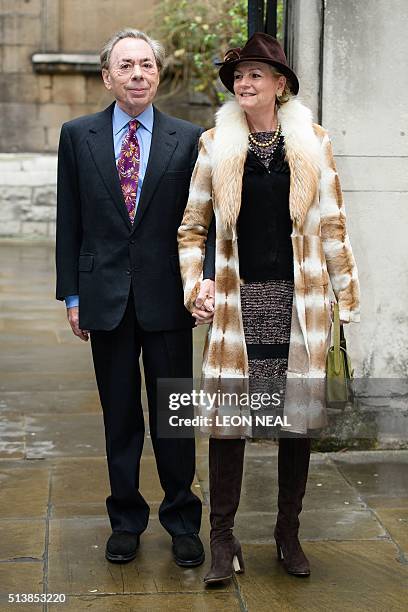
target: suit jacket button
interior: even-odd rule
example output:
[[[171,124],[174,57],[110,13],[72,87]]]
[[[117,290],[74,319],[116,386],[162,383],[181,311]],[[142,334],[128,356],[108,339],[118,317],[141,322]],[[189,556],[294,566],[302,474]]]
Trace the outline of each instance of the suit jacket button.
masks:
[[[130,275],[131,271],[130,269],[127,269],[126,272],[127,275]]]
[[[131,245],[135,244],[135,240],[130,240],[130,244],[133,244]]]

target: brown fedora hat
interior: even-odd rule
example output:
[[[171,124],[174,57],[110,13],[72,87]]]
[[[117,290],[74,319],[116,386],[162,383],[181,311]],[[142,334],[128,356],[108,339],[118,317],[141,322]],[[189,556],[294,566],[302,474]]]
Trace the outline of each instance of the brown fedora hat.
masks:
[[[244,61],[257,61],[273,65],[288,79],[291,91],[295,96],[299,90],[299,82],[296,75],[289,66],[284,52],[280,44],[276,38],[264,33],[256,32],[249,39],[243,48],[233,48],[227,51],[223,62],[216,64],[220,67],[219,74],[220,79],[224,85],[230,92],[234,93],[233,87],[234,79],[234,70],[237,64]]]

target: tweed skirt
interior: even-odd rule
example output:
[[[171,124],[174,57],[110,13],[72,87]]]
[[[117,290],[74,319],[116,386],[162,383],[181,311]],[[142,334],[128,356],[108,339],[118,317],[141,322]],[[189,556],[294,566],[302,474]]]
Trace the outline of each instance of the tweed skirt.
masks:
[[[275,392],[279,390],[283,405],[285,391],[291,326],[294,285],[293,281],[285,280],[271,280],[260,282],[253,282],[242,284],[240,288],[242,317],[248,358],[250,393]],[[274,437],[275,432],[253,428],[253,437]]]

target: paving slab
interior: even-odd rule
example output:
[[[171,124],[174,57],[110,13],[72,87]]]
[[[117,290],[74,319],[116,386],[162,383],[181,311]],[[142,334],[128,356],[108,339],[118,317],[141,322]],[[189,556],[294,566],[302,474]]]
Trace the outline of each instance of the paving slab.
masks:
[[[346,508],[325,510],[303,510],[300,516],[300,530],[299,535],[302,540],[367,540],[387,537],[384,529],[370,510],[357,510]],[[241,542],[250,543],[274,543],[273,533],[276,521],[276,512],[271,513],[251,512],[243,512],[239,510],[235,522],[235,532]]]
[[[16,372],[22,373],[41,372],[59,371],[60,374],[81,372],[92,369],[92,360],[88,346],[79,346],[79,340],[77,345],[67,352],[64,345],[54,343],[54,346],[31,344],[29,352],[26,346],[22,345],[16,347],[14,343],[2,342],[2,350],[0,358],[0,370],[5,374]]]
[[[0,406],[0,458],[23,458],[25,455],[25,421],[24,416],[9,410]]]
[[[49,494],[50,468],[35,467],[28,470],[24,470],[17,468],[4,468],[0,462],[0,518],[8,518],[12,519],[21,518],[46,518]]]
[[[0,540],[1,544],[0,551],[0,561],[25,560],[33,560],[42,561],[45,549],[45,539],[46,521],[37,519],[23,520],[16,520],[0,519]]]
[[[2,345],[4,343],[9,345],[9,354],[19,345],[24,344],[27,351],[27,346],[32,346],[53,347],[58,337],[55,331],[42,331],[32,330],[29,332],[20,329],[8,330],[3,328],[1,336],[2,338]]]
[[[19,391],[27,392],[48,390],[63,391],[75,389],[78,390],[96,390],[96,385],[94,373],[89,370],[81,372],[63,372],[55,370],[44,372],[30,372],[22,374],[21,372],[10,372],[0,380],[0,392]]]
[[[52,474],[52,484],[50,497],[52,517],[57,518],[76,516],[90,516],[94,515],[105,516],[106,512],[105,499],[109,492],[109,482],[106,461],[105,457],[87,457],[85,458],[72,458],[62,459],[56,462]]]
[[[46,317],[42,317],[38,315],[34,315],[31,317],[7,318],[5,317],[0,320],[0,329],[3,333],[5,331],[12,334],[19,333],[26,333],[29,335],[37,333],[52,333],[57,337],[57,332],[61,329],[66,329],[67,321],[54,314],[54,316]]]
[[[27,609],[31,611],[38,612],[44,612],[43,604],[39,603],[7,603],[7,597],[0,595],[0,610],[3,612],[27,612]]]
[[[311,464],[304,503],[304,510],[310,510],[335,509],[343,507],[358,509],[363,508],[364,504],[355,490],[345,479],[335,466],[329,463],[326,458],[319,453],[312,453]],[[246,455],[240,508],[241,512],[257,511],[262,512],[276,512],[278,488],[277,475],[277,455]],[[197,471],[201,485],[208,496],[208,458],[203,455],[197,458]]]
[[[15,610],[41,610],[43,606],[38,606],[35,604],[29,604],[7,603],[7,595],[21,593],[43,593],[43,562],[29,562],[25,563],[17,562],[11,562],[9,563],[0,563],[0,610],[9,612]]]
[[[342,458],[334,457],[333,461],[343,476],[355,489],[363,500],[371,507],[408,507],[408,453],[403,450],[386,454],[380,451],[378,455],[371,453],[364,453],[358,461],[358,457]]]
[[[219,593],[214,591],[209,593],[175,594],[171,593],[121,596],[113,595],[94,597],[77,597],[69,596],[63,610],[69,612],[74,612],[86,610],[92,610],[92,612],[108,612],[117,611],[129,612],[135,610],[142,612],[216,612],[240,612],[242,608],[237,595],[232,593]],[[51,611],[61,609],[61,604],[50,604],[48,608]]]
[[[402,565],[397,559],[396,548],[392,543],[384,541],[370,542],[308,542],[303,545],[311,564],[311,578],[298,578],[288,575],[276,558],[276,549],[272,546],[245,545],[243,551],[247,573],[238,577],[240,593],[248,610],[256,612],[284,610],[288,612],[310,611],[317,612],[350,612],[371,610],[401,612],[406,610],[408,577],[408,565]]]
[[[26,457],[31,458],[43,458],[67,456],[103,456],[105,452],[105,441],[103,429],[103,418],[101,412],[92,414],[49,414],[26,416],[27,433],[26,442]]]
[[[2,392],[0,399],[0,409],[17,413],[26,413],[30,415],[53,413],[51,414],[71,414],[73,419],[75,413],[100,413],[101,409],[98,395],[96,390],[67,390],[63,391],[49,390],[51,391],[44,390],[40,391],[28,392],[18,391]]]
[[[408,564],[408,507],[403,507],[401,508],[376,508],[375,513],[376,516],[380,522],[388,532],[393,540],[399,547],[404,554]]]
[[[64,592],[68,594],[89,594],[93,592],[100,594],[151,593],[203,592],[205,589],[203,579],[206,569],[205,565],[198,568],[190,569],[179,568],[173,561],[171,550],[171,539],[161,526],[158,521],[150,521],[148,529],[143,535],[137,557],[133,562],[125,565],[117,565],[107,562],[104,557],[105,542],[110,532],[107,519],[63,519],[50,521],[49,588],[51,592]],[[221,590],[231,591],[231,585]]]
[[[53,319],[60,318],[60,314],[56,312],[53,304],[42,291],[40,298],[38,295],[34,301],[29,293],[24,296],[16,296],[12,294],[4,297],[4,294],[0,294],[0,309],[3,315],[7,318],[18,319],[23,318],[29,320],[33,319],[34,317],[39,316],[44,319],[50,318]]]
[[[54,467],[52,478],[51,501],[54,516],[68,516],[75,510],[81,511],[87,514],[87,507],[100,506],[103,510],[102,514],[106,514],[105,503],[106,497],[109,493],[109,485],[106,458],[81,458],[61,460]],[[148,503],[155,502],[161,503],[163,494],[158,476],[154,457],[148,456],[142,456],[140,476],[140,490]]]

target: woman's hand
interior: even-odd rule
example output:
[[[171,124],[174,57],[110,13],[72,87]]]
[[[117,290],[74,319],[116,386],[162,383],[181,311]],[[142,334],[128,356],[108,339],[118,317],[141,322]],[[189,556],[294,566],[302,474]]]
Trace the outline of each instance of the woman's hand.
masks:
[[[335,302],[331,301],[330,300],[331,315],[331,319],[333,322],[334,318],[334,306]],[[341,319],[339,321],[341,325],[348,324],[349,322],[350,321],[345,321]]]
[[[195,301],[194,307],[192,314],[196,321],[196,326],[203,324],[207,324],[212,322],[214,314],[215,302],[215,282],[210,279],[204,279],[200,285],[200,290]]]

